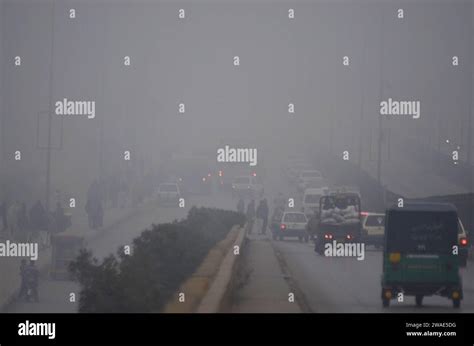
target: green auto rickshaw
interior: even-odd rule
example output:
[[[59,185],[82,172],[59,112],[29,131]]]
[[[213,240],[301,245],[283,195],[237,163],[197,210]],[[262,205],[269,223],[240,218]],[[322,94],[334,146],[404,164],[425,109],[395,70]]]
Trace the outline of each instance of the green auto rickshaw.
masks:
[[[400,292],[405,296],[415,296],[416,306],[422,306],[423,296],[439,295],[451,299],[454,308],[459,308],[463,295],[461,277],[459,273],[458,240],[458,220],[457,211],[453,204],[445,203],[417,202],[407,202],[402,206],[397,205],[387,209],[385,221],[385,233],[383,259],[382,291],[381,296],[384,307],[389,307],[391,299],[398,299]]]

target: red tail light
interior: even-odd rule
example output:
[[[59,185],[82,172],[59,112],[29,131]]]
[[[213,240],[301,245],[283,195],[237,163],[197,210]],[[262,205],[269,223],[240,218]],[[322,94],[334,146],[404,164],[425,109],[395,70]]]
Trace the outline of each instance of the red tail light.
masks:
[[[280,229],[284,230],[285,228],[286,230],[286,225],[285,224],[281,224],[280,227]]]
[[[211,177],[211,173],[207,173],[209,174],[206,176]]]
[[[326,239],[332,239],[333,238],[332,234],[325,234],[324,237]]]
[[[363,216],[366,216],[370,213],[366,212],[364,212],[364,211],[360,213],[362,217]]]
[[[221,169],[218,173],[219,177],[222,177],[223,176],[223,172]]]
[[[255,178],[257,174],[256,173],[255,171],[253,174],[253,175]]]
[[[349,240],[353,239],[351,238],[353,237],[349,234],[345,237]]]
[[[463,246],[467,246],[468,245],[468,241],[467,238],[461,238],[460,240],[460,244]]]

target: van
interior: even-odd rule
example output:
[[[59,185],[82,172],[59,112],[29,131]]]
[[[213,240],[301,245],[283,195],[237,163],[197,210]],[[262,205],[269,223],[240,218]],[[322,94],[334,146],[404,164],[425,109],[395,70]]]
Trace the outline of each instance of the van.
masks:
[[[319,212],[319,203],[322,196],[327,195],[329,191],[329,187],[323,187],[321,188],[309,188],[304,191],[302,203],[303,211],[307,217],[307,218],[311,218],[316,212]]]

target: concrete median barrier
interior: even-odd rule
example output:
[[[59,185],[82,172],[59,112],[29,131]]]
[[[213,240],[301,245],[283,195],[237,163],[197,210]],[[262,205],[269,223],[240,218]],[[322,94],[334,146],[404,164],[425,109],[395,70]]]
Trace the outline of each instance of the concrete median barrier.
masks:
[[[229,295],[232,288],[233,278],[236,269],[238,258],[242,255],[234,255],[234,249],[237,245],[241,251],[245,236],[245,227],[234,226],[229,233],[226,238],[213,247],[198,268],[180,287],[165,307],[163,312],[168,313],[184,313],[197,312],[204,313],[219,312]]]

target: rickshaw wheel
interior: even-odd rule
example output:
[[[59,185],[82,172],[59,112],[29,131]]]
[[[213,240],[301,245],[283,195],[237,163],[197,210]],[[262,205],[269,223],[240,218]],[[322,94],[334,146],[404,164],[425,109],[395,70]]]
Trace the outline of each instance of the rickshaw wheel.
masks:
[[[421,307],[423,302],[423,295],[416,295],[415,299],[417,307]]]
[[[457,309],[460,308],[461,301],[459,300],[461,299],[453,299],[453,308]]]

